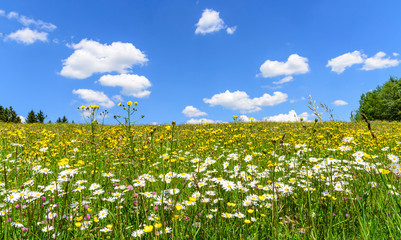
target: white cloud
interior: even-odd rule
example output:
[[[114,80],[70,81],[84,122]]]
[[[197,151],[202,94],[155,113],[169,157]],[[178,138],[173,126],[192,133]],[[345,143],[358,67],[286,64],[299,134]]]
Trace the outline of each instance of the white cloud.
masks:
[[[241,115],[240,117],[239,115],[239,120],[242,122],[255,122],[257,121],[253,118],[251,118],[245,115]]]
[[[26,123],[26,118],[22,116],[17,116],[20,118],[21,122],[22,123]]]
[[[3,16],[8,18],[9,19],[15,19],[23,25],[27,27],[33,26],[38,29],[41,29],[45,31],[53,31],[57,28],[54,24],[42,21],[43,20],[37,20],[27,17],[16,12],[9,12],[7,15],[5,11],[0,9],[0,16]]]
[[[287,75],[303,74],[309,72],[308,59],[304,57],[302,57],[296,54],[291,54],[288,58],[286,62],[283,62],[267,60],[261,65],[260,70],[260,75],[266,78],[271,77],[273,77],[283,75]]]
[[[226,33],[231,35],[234,34],[235,30],[236,32],[237,26],[232,26],[234,27],[229,27],[225,30],[228,32]]]
[[[102,73],[111,72],[126,73],[131,69],[133,65],[142,64],[146,63],[148,60],[145,54],[143,53],[132,44],[130,43],[114,42],[110,45],[104,44],[91,40],[83,39],[79,43],[70,45],[69,46],[75,50],[67,59],[63,60],[63,68],[60,73],[63,76],[71,78],[83,79],[89,77],[95,73]]]
[[[14,11],[10,12],[7,14],[7,18],[11,19],[15,19],[13,18],[17,19],[19,15],[17,12],[12,12]]]
[[[27,45],[32,44],[37,41],[39,41],[46,42],[48,33],[44,32],[39,32],[35,30],[32,30],[28,28],[26,28],[17,31],[8,35],[7,35],[6,39],[10,39],[16,41],[20,43],[27,44]]]
[[[293,78],[292,76],[288,76],[286,77],[285,77],[278,81],[274,81],[273,84],[281,84],[285,83],[290,82],[294,79]]]
[[[396,59],[384,58],[386,55],[385,53],[380,51],[376,55],[365,60],[362,70],[367,70],[365,71],[371,70],[384,68],[393,67],[399,65],[401,61]]]
[[[327,62],[329,63],[325,66],[327,67],[331,67],[331,71],[333,71],[339,74],[343,72],[344,72],[347,67],[351,67],[352,65],[357,64],[363,63],[365,58],[367,56],[358,51],[354,51],[353,53],[349,52],[337,57],[332,59]]]
[[[210,106],[215,106],[220,105],[227,108],[234,110],[238,110],[242,113],[253,112],[260,111],[262,106],[273,106],[281,103],[287,100],[288,95],[284,93],[276,91],[272,96],[266,93],[260,97],[251,99],[246,92],[240,91],[230,92],[228,89],[225,93],[216,94],[209,99],[205,98],[202,100],[206,103],[210,104]]]
[[[190,124],[198,124],[213,123],[221,123],[223,122],[218,120],[216,121],[209,119],[204,118],[198,119],[193,119],[193,118],[189,120],[185,123]]]
[[[192,106],[186,106],[182,112],[185,116],[190,117],[195,117],[204,116],[208,114],[204,112],[203,112],[196,108]]]
[[[346,101],[342,100],[336,100],[332,103],[336,106],[341,106],[348,105],[348,103]]]
[[[147,90],[151,85],[150,81],[146,77],[133,74],[121,74],[119,75],[104,75],[99,79],[99,83],[104,86],[117,87],[122,87],[121,94],[129,96],[133,96],[139,98],[141,98],[149,96],[151,92]]]
[[[220,30],[226,28],[224,24],[224,22],[220,17],[218,12],[212,9],[205,9],[203,12],[201,17],[196,25],[197,27],[195,31],[196,34],[205,34],[219,31]]]
[[[114,106],[116,104],[109,99],[107,95],[102,92],[88,89],[80,89],[76,90],[71,91],[82,99],[86,101],[87,103],[92,104],[97,104],[101,106],[106,108],[110,108]]]
[[[309,114],[306,111],[299,115],[298,116],[295,110],[291,110],[288,114],[280,114],[263,118],[263,121],[276,122],[293,122],[300,121],[301,117],[303,120],[304,121],[308,121]]]
[[[115,95],[111,97],[113,98],[112,99],[117,102],[123,102],[123,99],[121,95]]]
[[[41,20],[37,20],[21,15],[18,19],[19,22],[25,26],[27,26],[27,27],[32,25],[40,29],[47,31],[53,31],[57,28],[54,24],[45,22]]]
[[[395,52],[394,51],[393,56],[399,56],[399,53]]]

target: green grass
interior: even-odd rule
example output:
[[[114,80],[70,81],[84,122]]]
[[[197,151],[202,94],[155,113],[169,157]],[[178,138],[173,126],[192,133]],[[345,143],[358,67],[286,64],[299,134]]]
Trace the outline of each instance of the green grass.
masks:
[[[401,238],[400,191],[400,166],[396,163],[400,153],[401,123],[374,122],[372,128],[378,139],[373,139],[365,124],[340,122],[308,123],[247,123],[153,126],[134,125],[104,126],[91,121],[85,125],[65,124],[44,124],[22,125],[0,124],[0,210],[1,238],[6,239],[49,239],[54,235],[59,239],[131,239],[134,232],[142,234],[143,239],[397,239]],[[103,219],[99,215],[104,208],[109,213]],[[100,187],[90,191],[90,185],[97,183]],[[67,169],[77,174],[59,174]],[[98,195],[93,194],[100,189],[105,191]],[[353,137],[351,141],[344,141],[346,137]],[[48,232],[43,231],[45,227],[51,228]],[[56,218],[47,217],[49,212]],[[143,232],[146,225],[149,232]]]

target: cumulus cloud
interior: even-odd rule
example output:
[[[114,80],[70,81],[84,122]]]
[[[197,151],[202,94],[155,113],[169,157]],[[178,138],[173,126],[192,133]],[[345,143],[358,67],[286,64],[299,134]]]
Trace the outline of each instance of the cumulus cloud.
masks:
[[[245,115],[241,115],[240,117],[239,115],[239,120],[242,122],[256,122],[256,121],[255,119],[251,117],[251,118]]]
[[[220,105],[224,107],[228,108],[232,110],[238,110],[242,113],[261,111],[261,107],[268,106],[273,106],[281,103],[286,101],[288,96],[287,94],[277,91],[272,95],[266,93],[259,97],[254,98],[250,98],[247,93],[243,91],[239,91],[231,92],[228,90],[223,93],[216,94],[209,99],[205,98],[202,100],[206,103],[210,104],[210,106],[215,106]]]
[[[220,17],[218,12],[212,9],[205,9],[203,12],[201,17],[196,25],[197,27],[195,31],[196,34],[205,34],[220,31],[220,30],[225,28],[226,27],[223,20]]]
[[[114,106],[115,105],[113,101],[111,101],[107,95],[102,92],[88,89],[79,89],[77,90],[73,90],[72,92],[77,95],[82,99],[86,101],[87,103],[92,104],[97,104],[101,106],[106,108],[110,108]]]
[[[25,44],[27,45],[32,44],[37,41],[39,41],[46,42],[48,33],[44,32],[39,32],[35,30],[32,30],[28,28],[25,28],[12,33],[6,36],[6,39],[14,40],[14,41]]]
[[[190,117],[195,117],[204,116],[208,114],[205,112],[203,112],[196,108],[192,106],[186,106],[182,112],[185,116]]]
[[[332,103],[336,106],[341,106],[348,105],[348,103],[346,101],[342,100],[336,100]]]
[[[25,26],[34,26],[37,28],[47,31],[53,31],[57,28],[54,24],[45,22],[41,20],[37,20],[23,16],[22,14],[18,19],[19,22]]]
[[[362,70],[366,70],[367,71],[377,69],[393,67],[399,65],[400,61],[401,60],[387,58],[383,58],[387,55],[385,53],[380,51],[380,52],[377,53],[372,57],[366,59],[362,68]]]
[[[308,117],[310,116],[306,111],[299,115],[298,116],[295,110],[291,110],[288,114],[280,114],[273,116],[266,117],[261,121],[278,122],[293,122],[300,121],[301,117],[303,121],[308,121]]]
[[[46,31],[53,31],[57,28],[54,24],[42,21],[43,20],[38,20],[31,18],[27,17],[16,12],[9,12],[7,15],[5,11],[0,9],[0,16],[6,17],[9,19],[15,19],[23,25],[27,27],[32,27]]]
[[[17,19],[19,15],[17,12],[11,11],[13,12],[10,12],[6,15],[8,19]]]
[[[198,124],[213,123],[222,123],[222,121],[217,120],[217,121],[209,119],[204,118],[198,119],[193,119],[193,118],[189,120],[185,123],[190,124]]]
[[[367,56],[358,51],[354,51],[353,53],[349,52],[337,57],[332,59],[327,62],[329,63],[325,66],[327,67],[331,67],[331,71],[333,71],[339,74],[340,74],[345,71],[346,67],[351,67],[352,65],[357,64],[363,63],[366,57]]]
[[[308,58],[302,57],[297,54],[293,54],[288,57],[287,62],[283,62],[267,60],[261,65],[260,70],[260,74],[261,76],[266,78],[278,76],[283,75],[290,76],[288,75],[304,74],[308,72],[309,72]]]
[[[285,77],[278,81],[274,81],[273,84],[282,84],[293,81],[293,77],[292,76],[288,76],[286,77]]]
[[[339,74],[345,71],[346,68],[351,66],[355,64],[363,64],[361,69],[366,71],[385,68],[394,67],[399,65],[401,61],[397,59],[385,58],[386,55],[387,54],[381,51],[375,54],[373,57],[367,58],[367,56],[358,51],[350,52],[347,53],[332,59],[328,61],[327,67],[331,67],[331,71],[333,71]],[[394,57],[398,56],[398,53],[393,53]]]
[[[123,102],[123,99],[121,95],[115,95],[111,97],[113,98],[112,99],[117,102]]]
[[[21,122],[22,123],[26,123],[26,118],[22,116],[17,116],[20,118]],[[1,15],[1,11],[0,13]]]
[[[151,83],[146,77],[133,74],[121,74],[119,75],[104,75],[99,79],[99,83],[104,86],[117,87],[122,87],[121,94],[128,96],[133,96],[139,98],[141,98],[149,96],[151,92],[145,89],[151,87]]]
[[[234,34],[235,30],[236,32],[237,26],[232,26],[234,27],[228,27],[226,30],[227,34],[231,34],[230,35]]]
[[[145,54],[138,49],[131,43],[114,42],[110,45],[104,44],[91,40],[83,39],[78,44],[67,45],[75,50],[67,59],[63,60],[63,67],[60,73],[62,76],[79,79],[84,79],[89,77],[95,73],[102,73],[111,72],[126,73],[131,69],[133,65],[143,64],[148,61]]]

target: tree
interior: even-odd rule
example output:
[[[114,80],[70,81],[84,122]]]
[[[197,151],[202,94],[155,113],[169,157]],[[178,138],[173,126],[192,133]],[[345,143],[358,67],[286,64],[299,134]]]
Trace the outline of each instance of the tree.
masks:
[[[34,123],[38,122],[38,121],[35,113],[32,109],[28,114],[26,121],[26,123]]]
[[[13,109],[11,106],[9,108],[5,108],[1,106],[0,107],[0,122],[17,123],[21,123],[21,119],[20,118],[17,114]]]
[[[36,115],[36,118],[39,123],[44,123],[44,121],[47,117],[47,115],[45,115],[42,111],[41,109]]]
[[[21,123],[21,119],[13,109],[11,106],[10,106],[7,111],[8,121],[8,122],[15,123]]]
[[[59,117],[56,122],[57,123],[68,123],[68,118],[67,120],[66,116],[62,116],[64,117],[62,118]]]
[[[360,113],[364,113],[368,119],[373,120],[400,121],[401,121],[401,79],[390,77],[389,81],[388,81],[383,85],[378,87],[374,90],[362,95],[360,101],[360,105],[355,116],[355,120],[362,120]]]
[[[4,109],[1,105],[0,108],[0,122],[7,122],[7,118],[6,109]]]

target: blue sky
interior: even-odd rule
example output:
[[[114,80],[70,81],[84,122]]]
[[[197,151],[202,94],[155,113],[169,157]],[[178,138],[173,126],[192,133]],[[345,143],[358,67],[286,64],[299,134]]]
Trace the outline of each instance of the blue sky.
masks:
[[[258,1],[181,1],[177,0],[161,1],[134,1],[130,0],[108,1],[77,1],[27,1],[2,0],[0,4],[0,70],[1,76],[0,105],[13,106],[17,113],[25,117],[30,110],[44,111],[52,122],[65,114],[70,121],[83,122],[77,107],[94,103],[108,109],[110,116],[105,122],[112,124],[116,123],[112,115],[121,113],[118,102],[138,101],[138,115],[145,115],[141,123],[170,123],[173,119],[178,123],[209,121],[232,121],[232,115],[251,117],[257,120],[293,120],[296,113],[298,117],[314,119],[306,101],[309,95],[333,109],[336,120],[349,120],[350,112],[358,108],[361,94],[373,89],[387,81],[390,76],[401,77],[401,44],[400,17],[401,1]]]

